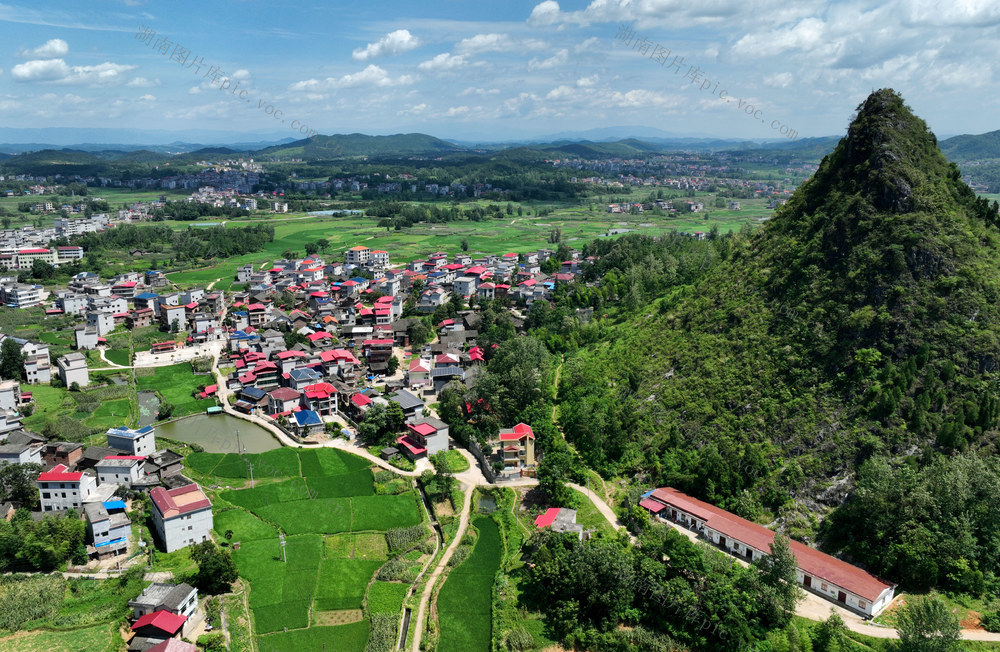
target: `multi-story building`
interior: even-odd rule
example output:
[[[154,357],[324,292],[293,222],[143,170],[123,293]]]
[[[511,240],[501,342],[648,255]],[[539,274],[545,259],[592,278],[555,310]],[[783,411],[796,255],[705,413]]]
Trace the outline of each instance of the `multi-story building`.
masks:
[[[87,362],[85,356],[80,353],[71,353],[57,359],[57,365],[60,377],[66,387],[70,387],[75,381],[81,388],[89,385],[89,372]]]
[[[389,255],[387,251],[377,250],[372,250],[370,253],[368,263],[372,268],[386,268],[389,264]]]
[[[371,250],[367,247],[361,246],[357,246],[350,249],[345,252],[345,263],[361,266],[367,264],[371,256]]]
[[[0,303],[12,308],[27,308],[42,304],[42,287],[18,283],[6,283],[0,285]]]
[[[129,487],[144,476],[143,469],[145,456],[137,455],[117,455],[106,457],[95,464],[95,469],[100,484],[117,484]]]
[[[149,456],[155,452],[155,433],[152,426],[147,426],[134,430],[123,426],[107,430],[107,441],[109,447],[128,452],[132,456]]]
[[[88,547],[88,553],[95,555],[100,559],[127,552],[128,542],[128,537],[131,532],[131,521],[122,509],[115,510],[112,514],[102,502],[89,502],[83,505],[87,523],[87,535],[92,547]]]
[[[502,428],[499,432],[500,455],[506,469],[528,467],[535,466],[535,437],[531,427],[523,423],[519,423],[512,428]]]
[[[80,509],[84,502],[96,488],[96,480],[94,476],[79,472],[69,472],[66,466],[62,464],[58,464],[49,471],[41,473],[38,477],[36,483],[39,491],[42,511],[53,511],[71,509]]]
[[[210,540],[210,535],[213,525],[211,502],[197,484],[192,483],[175,489],[168,490],[162,487],[156,487],[150,491],[154,528],[167,553],[204,541]]]
[[[7,410],[16,410],[20,407],[21,401],[21,394],[20,383],[14,380],[0,380],[0,409]]]

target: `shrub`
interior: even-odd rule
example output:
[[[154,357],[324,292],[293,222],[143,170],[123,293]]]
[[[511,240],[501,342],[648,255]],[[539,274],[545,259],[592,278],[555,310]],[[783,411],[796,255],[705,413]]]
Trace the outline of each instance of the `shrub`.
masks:
[[[466,545],[459,545],[455,550],[448,562],[448,567],[454,567],[459,565],[467,559],[471,553],[473,547]]]
[[[427,532],[425,526],[421,524],[405,528],[395,528],[389,529],[386,533],[386,537],[390,551],[396,552],[408,549],[416,543],[426,537]]]
[[[397,558],[389,561],[380,569],[377,575],[377,579],[383,581],[398,581],[403,580],[408,574],[409,564],[405,559]]]
[[[397,614],[380,613],[372,615],[370,619],[371,627],[368,642],[364,652],[390,652],[395,648],[397,628]]]
[[[988,611],[983,613],[980,619],[981,624],[988,632],[1000,632],[1000,611]]]

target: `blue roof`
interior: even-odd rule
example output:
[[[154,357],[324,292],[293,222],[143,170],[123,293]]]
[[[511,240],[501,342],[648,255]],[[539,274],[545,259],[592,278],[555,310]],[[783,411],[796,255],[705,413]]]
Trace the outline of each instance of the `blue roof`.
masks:
[[[257,400],[259,400],[265,396],[266,392],[262,389],[254,387],[247,387],[242,390],[242,393],[247,396],[251,397]]]
[[[651,489],[641,495],[642,500],[643,499],[648,498],[655,490],[656,489]]]
[[[100,547],[122,542],[125,541],[125,537],[119,537],[119,538],[109,541],[101,543],[95,543],[95,547]]]
[[[363,277],[357,276],[353,277],[349,280],[356,282],[354,283],[364,283],[368,281],[369,280]]]
[[[296,421],[299,426],[318,425],[322,423],[322,420],[317,412],[310,410],[303,410],[298,412],[293,413]]]
[[[289,374],[290,378],[299,379],[311,379],[321,377],[317,372],[311,369],[305,368],[307,369],[298,369],[292,370]]]
[[[137,432],[140,433],[145,433],[153,431],[153,427],[149,425],[146,426],[138,429]]]
[[[157,293],[145,292],[140,294],[139,294],[134,297],[136,299],[141,299],[146,300],[155,299],[160,296]]]
[[[126,506],[123,500],[110,500],[103,503],[104,507],[109,510],[114,509],[125,509]]]

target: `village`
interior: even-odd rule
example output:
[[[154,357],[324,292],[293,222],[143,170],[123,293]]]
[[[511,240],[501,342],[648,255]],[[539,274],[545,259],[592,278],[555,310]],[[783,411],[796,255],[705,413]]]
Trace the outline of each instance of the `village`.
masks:
[[[531,423],[501,429],[488,443],[456,442],[435,409],[445,386],[470,386],[490,357],[477,333],[484,305],[508,311],[516,329],[522,330],[530,306],[582,281],[582,271],[596,261],[568,248],[496,255],[436,252],[422,259],[394,264],[388,252],[359,245],[344,251],[343,260],[327,261],[315,256],[238,268],[235,288],[227,294],[209,287],[177,290],[158,272],[123,274],[107,280],[86,272],[46,298],[46,315],[74,315],[74,351],[51,361],[47,343],[2,337],[3,351],[16,349],[23,366],[21,377],[0,382],[0,464],[35,464],[44,469],[35,479],[40,506],[35,518],[79,514],[87,524],[86,564],[93,572],[113,568],[146,545],[170,552],[213,540],[213,506],[208,494],[185,474],[185,457],[155,440],[159,422],[148,425],[125,424],[108,429],[101,444],[55,441],[23,427],[22,418],[37,409],[31,386],[52,383],[82,391],[92,384],[87,352],[122,370],[174,365],[181,361],[211,360],[210,374],[194,393],[209,415],[224,413],[266,428],[284,447],[334,446],[366,458],[370,464],[408,476],[433,468],[428,459],[452,450],[470,462],[463,483],[531,486],[540,456]],[[748,562],[768,552],[773,532],[667,488],[647,491],[641,504],[656,520],[673,524]],[[798,543],[801,585],[860,616],[873,617],[891,601],[894,586]],[[154,583],[135,599],[132,649],[150,649],[205,626],[191,586]],[[108,339],[118,332],[157,327],[166,337],[118,365],[104,357]],[[362,426],[372,409],[397,411],[403,418],[388,438],[365,442]],[[151,540],[136,540],[129,514],[135,492],[147,492],[151,509]],[[553,508],[536,518],[535,525],[590,536],[576,520],[576,510]],[[621,525],[612,508],[587,488],[588,495],[612,528]],[[226,451],[244,455],[237,432],[218,432]],[[6,504],[2,510],[9,520],[19,505]],[[253,479],[253,463],[245,470]]]

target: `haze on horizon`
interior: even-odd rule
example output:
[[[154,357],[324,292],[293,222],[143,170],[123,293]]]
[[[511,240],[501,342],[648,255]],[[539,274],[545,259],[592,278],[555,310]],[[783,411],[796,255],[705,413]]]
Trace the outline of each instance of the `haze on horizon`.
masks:
[[[0,3],[0,108],[7,128],[63,127],[232,133],[254,136],[302,138],[291,126],[293,120],[322,134],[422,132],[445,138],[499,141],[610,126],[644,125],[672,133],[756,139],[779,138],[775,121],[804,137],[842,134],[848,115],[873,88],[894,87],[938,135],[995,131],[1000,85],[994,70],[1000,57],[1000,4],[986,0],[947,3],[937,0],[762,2],[707,0],[697,6],[675,0],[519,0],[501,3],[380,1],[337,9],[309,3],[275,9],[261,0],[228,3],[223,10],[184,0],[166,7],[144,0],[102,0],[87,6],[56,0],[41,8],[24,3]],[[647,54],[615,37],[624,23],[649,40]],[[221,75],[245,95],[219,90],[207,75]],[[650,58],[656,44],[671,52],[664,66]],[[145,42],[136,37],[141,26],[156,33]],[[755,106],[756,116],[747,115],[737,104]]]

